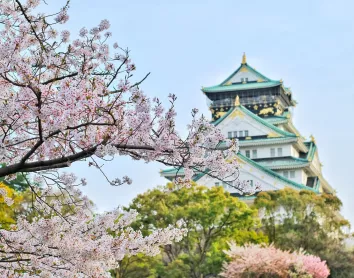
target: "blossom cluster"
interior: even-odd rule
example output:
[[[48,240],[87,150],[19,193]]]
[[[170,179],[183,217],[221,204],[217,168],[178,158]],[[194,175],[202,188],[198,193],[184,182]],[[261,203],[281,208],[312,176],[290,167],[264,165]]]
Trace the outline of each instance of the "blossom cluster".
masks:
[[[157,229],[147,236],[143,236],[139,230],[134,230],[128,226],[137,218],[136,210],[124,211],[119,209],[109,212],[95,215],[92,211],[92,205],[78,190],[68,186],[66,190],[66,194],[60,198],[49,198],[44,203],[42,199],[36,199],[34,205],[40,213],[40,217],[37,217],[30,221],[23,217],[19,218],[16,224],[8,230],[0,229],[0,236],[1,251],[0,260],[0,277],[110,277],[108,270],[118,268],[118,261],[123,259],[123,257],[142,253],[153,256],[159,252],[159,246],[169,244],[173,241],[179,241],[186,234],[186,229],[180,227],[180,223],[176,223],[176,227],[170,226],[165,229]],[[44,192],[37,191],[38,195],[54,196],[58,192],[48,187]],[[71,206],[73,202],[75,198],[75,207]],[[53,210],[59,212],[53,216]]]
[[[238,246],[234,243],[230,243],[230,250],[225,252],[231,259],[230,263],[224,265],[224,270],[221,274],[222,277],[232,278],[243,277],[247,274],[257,277],[264,275],[275,277],[302,277],[325,278],[329,276],[330,272],[325,261],[323,261],[318,257],[312,255],[308,255],[303,252],[295,252],[283,251],[272,246],[273,245],[268,246],[254,245],[250,244],[245,246]]]
[[[192,122],[187,126],[188,134],[187,138],[182,138],[175,128],[176,114],[174,107],[176,95],[169,95],[170,106],[165,109],[158,98],[150,98],[139,88],[142,81],[132,82],[133,71],[137,68],[129,56],[129,51],[122,48],[115,42],[112,49],[109,43],[110,31],[110,23],[104,19],[98,26],[91,29],[82,28],[76,40],[66,29],[59,32],[56,28],[57,24],[63,24],[69,20],[67,5],[55,15],[44,15],[36,12],[36,8],[42,1],[29,0],[23,4],[18,0],[9,0],[0,2],[0,126],[0,161],[7,166],[0,168],[0,178],[23,171],[30,172],[68,167],[74,162],[96,155],[101,158],[118,155],[124,155],[147,162],[156,161],[169,166],[185,167],[185,178],[179,182],[188,182],[196,172],[209,171],[222,179],[238,169],[238,162],[233,158],[237,150],[234,142],[225,139],[221,131],[203,117],[199,117],[195,108],[191,113]],[[229,147],[223,150],[217,147],[224,139]],[[112,184],[118,184],[125,181],[115,180]]]
[[[123,155],[147,162],[156,161],[165,165],[185,168],[185,177],[178,182],[188,183],[195,173],[208,172],[223,179],[239,169],[235,154],[237,147],[235,142],[225,139],[221,131],[211,124],[203,117],[199,117],[196,110],[191,111],[192,122],[187,126],[188,134],[186,138],[182,138],[175,128],[176,114],[174,107],[176,95],[169,95],[169,105],[166,109],[158,98],[150,98],[139,87],[143,80],[131,81],[136,67],[130,58],[128,50],[115,43],[110,47],[110,24],[106,19],[92,29],[82,28],[76,38],[64,26],[56,27],[69,21],[68,9],[70,0],[58,13],[48,15],[37,13],[36,9],[44,0],[0,0],[0,160],[4,165],[0,170],[0,177],[13,178],[19,173],[36,173],[35,182],[39,183],[57,185],[61,194],[57,195],[51,186],[38,192],[32,187],[35,197],[33,205],[41,216],[30,221],[21,217],[11,230],[0,230],[1,251],[0,269],[2,277],[106,277],[108,269],[115,267],[121,258],[141,252],[151,255],[156,254],[159,246],[179,239],[185,233],[185,229],[172,227],[156,231],[145,237],[138,231],[127,228],[136,216],[136,212],[122,212],[118,210],[97,216],[92,212],[88,201],[79,195],[72,185],[76,178],[73,174],[48,174],[44,172],[68,167],[74,162],[91,159],[90,163],[100,170],[99,164],[95,162],[96,156],[102,159]],[[132,182],[129,177],[109,181],[113,186]],[[220,141],[225,141],[228,148],[220,149]],[[4,192],[0,192],[10,205],[11,200],[7,199]],[[87,183],[81,178],[81,185]]]

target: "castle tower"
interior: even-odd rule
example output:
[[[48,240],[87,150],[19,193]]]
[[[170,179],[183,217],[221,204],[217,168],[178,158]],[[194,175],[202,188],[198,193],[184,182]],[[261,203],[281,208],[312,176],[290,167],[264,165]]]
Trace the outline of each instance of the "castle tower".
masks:
[[[322,192],[335,193],[322,174],[322,166],[319,160],[317,145],[313,136],[308,141],[303,138],[292,122],[292,110],[296,103],[293,99],[290,88],[285,87],[282,80],[272,80],[257,71],[248,64],[244,53],[240,66],[219,85],[208,87],[202,87],[202,92],[206,95],[212,118],[212,123],[220,128],[224,135],[231,139],[236,137],[239,141],[240,150],[237,155],[240,163],[240,180],[246,180],[253,184],[259,183],[264,191],[281,189],[285,187],[289,187],[300,190],[305,189],[318,193]],[[207,176],[209,175],[195,175],[195,182],[208,186],[221,185],[219,181]],[[168,169],[161,172],[164,177],[171,179],[177,175],[184,175],[182,170]],[[233,194],[238,196],[237,192],[226,184],[222,185]],[[251,196],[245,198],[255,198]]]

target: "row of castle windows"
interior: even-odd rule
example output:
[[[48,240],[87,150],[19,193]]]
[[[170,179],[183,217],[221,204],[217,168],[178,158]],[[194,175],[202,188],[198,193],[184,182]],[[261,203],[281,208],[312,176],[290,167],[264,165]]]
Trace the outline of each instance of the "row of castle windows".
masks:
[[[288,177],[292,178],[295,178],[295,171],[283,171],[283,176],[286,178],[290,178]]]
[[[275,148],[271,148],[270,151],[270,155],[271,157],[275,157],[276,155],[276,150]],[[277,156],[280,157],[282,156],[282,148],[277,148]]]
[[[249,135],[249,131],[247,130],[243,130],[245,131],[232,131],[228,132],[228,138],[230,139],[240,137],[248,137]]]
[[[270,155],[271,157],[275,157],[276,155],[276,150],[277,152],[277,156],[280,157],[281,157],[283,152],[282,148],[276,148],[278,149],[272,148],[270,150]],[[254,149],[254,150],[245,150],[245,155],[247,158],[251,158],[251,151],[252,151],[252,157],[253,159],[257,158],[257,149]]]

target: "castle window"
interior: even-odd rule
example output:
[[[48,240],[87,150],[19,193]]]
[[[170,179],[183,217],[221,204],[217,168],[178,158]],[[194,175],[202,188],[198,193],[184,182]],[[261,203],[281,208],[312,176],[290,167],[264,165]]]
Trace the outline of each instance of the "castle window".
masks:
[[[233,134],[234,134],[234,138],[237,138],[237,131],[234,131]]]
[[[249,133],[247,129],[245,132],[245,137],[248,137],[249,135]]]
[[[278,148],[277,150],[279,158],[281,155],[282,157],[282,148]]]
[[[239,137],[243,137],[243,131],[239,131]]]
[[[245,82],[248,82],[248,78],[245,78]]]
[[[289,178],[289,172],[288,171],[284,171],[283,174],[285,178]]]
[[[257,150],[252,150],[252,156],[253,158],[257,158]]]
[[[246,150],[245,153],[246,157],[249,158],[250,158],[250,150]]]
[[[248,181],[249,185],[253,187],[253,180],[248,180],[247,183]]]
[[[295,178],[295,171],[290,171],[290,178]]]
[[[232,137],[232,132],[228,132],[228,138],[231,139]]]
[[[215,186],[219,186],[221,184],[219,182],[215,182]]]
[[[272,148],[270,149],[271,157],[275,157],[275,148]]]
[[[243,78],[241,78],[241,82],[244,82],[246,80]]]

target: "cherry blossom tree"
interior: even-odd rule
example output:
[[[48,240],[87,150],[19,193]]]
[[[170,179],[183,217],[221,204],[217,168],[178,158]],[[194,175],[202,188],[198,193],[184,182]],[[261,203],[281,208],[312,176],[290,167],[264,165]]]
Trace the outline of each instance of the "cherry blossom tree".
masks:
[[[81,196],[79,191],[73,187],[68,185],[65,194],[60,194],[48,188],[39,194],[55,196],[57,198],[49,198],[44,202],[37,199],[35,203],[36,209],[45,214],[37,217],[31,222],[24,217],[18,219],[16,225],[12,225],[10,230],[0,230],[0,239],[2,243],[0,261],[0,277],[110,277],[109,270],[117,267],[119,261],[125,256],[134,255],[138,253],[144,253],[151,256],[158,254],[160,245],[170,244],[173,240],[179,241],[187,230],[179,225],[175,226],[171,225],[165,229],[159,229],[144,237],[140,231],[128,227],[137,216],[137,212],[133,210],[126,212],[119,209],[95,216],[91,210],[92,206],[86,197]],[[75,206],[68,206],[74,195],[75,197]],[[53,214],[53,210],[61,212]]]
[[[69,30],[59,32],[54,28],[58,24],[64,24],[68,19],[68,4],[56,15],[35,14],[34,8],[40,4],[40,0],[29,0],[23,4],[18,0],[1,1],[0,9],[1,35],[0,49],[1,131],[0,160],[7,165],[0,169],[0,177],[12,175],[21,172],[35,172],[69,167],[74,162],[96,156],[103,158],[104,156],[123,155],[148,162],[157,161],[167,165],[185,168],[186,180],[190,179],[195,171],[205,171],[222,179],[237,169],[237,162],[231,158],[235,149],[216,150],[221,140],[225,140],[221,132],[203,117],[197,119],[197,110],[192,110],[192,122],[188,127],[188,136],[183,140],[175,129],[175,114],[174,105],[177,96],[169,95],[170,105],[166,112],[158,98],[150,98],[138,87],[144,79],[135,83],[131,81],[136,65],[129,59],[129,51],[122,48],[115,42],[112,50],[108,43],[111,34],[108,30],[111,24],[105,19],[96,27],[89,30],[82,28],[78,38],[71,41]],[[123,180],[109,181],[115,184],[129,182],[127,178]],[[93,160],[90,165],[99,166]],[[227,140],[231,148],[232,143]]]
[[[132,182],[129,177],[111,179],[106,176],[98,160],[110,160],[115,156],[126,156],[147,162],[155,161],[173,167],[184,168],[185,176],[175,181],[182,185],[188,184],[195,173],[205,172],[212,177],[227,181],[241,191],[245,190],[245,183],[233,183],[238,177],[238,165],[234,155],[237,150],[236,142],[225,139],[220,131],[193,110],[191,123],[187,126],[188,134],[183,139],[175,129],[176,113],[174,107],[176,95],[169,95],[169,106],[165,109],[159,98],[150,98],[139,87],[147,76],[137,82],[132,79],[136,67],[129,57],[129,50],[110,42],[109,22],[103,19],[98,26],[91,29],[82,28],[77,38],[72,39],[69,31],[57,26],[68,22],[69,1],[58,13],[48,15],[36,12],[36,8],[41,4],[42,0],[2,0],[0,6],[0,159],[3,165],[0,169],[0,177],[10,180],[21,174],[34,195],[32,207],[40,211],[41,216],[30,221],[22,217],[10,230],[0,230],[0,273],[5,277],[105,277],[107,269],[116,267],[117,260],[127,255],[139,252],[154,254],[158,246],[180,239],[185,230],[171,227],[143,237],[140,232],[126,227],[135,219],[136,212],[115,211],[101,215],[95,215],[89,202],[75,187],[86,183],[84,178],[77,182],[74,174],[58,172],[76,162],[86,160],[88,164],[100,171],[111,185],[119,185]],[[0,192],[10,206],[11,202],[4,192]],[[226,142],[227,148],[220,149],[220,141]],[[33,183],[27,178],[30,172],[32,179]],[[40,191],[35,185],[42,185]]]

